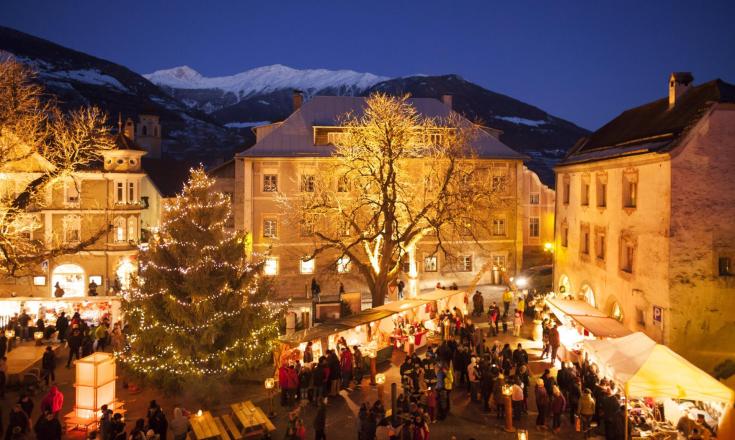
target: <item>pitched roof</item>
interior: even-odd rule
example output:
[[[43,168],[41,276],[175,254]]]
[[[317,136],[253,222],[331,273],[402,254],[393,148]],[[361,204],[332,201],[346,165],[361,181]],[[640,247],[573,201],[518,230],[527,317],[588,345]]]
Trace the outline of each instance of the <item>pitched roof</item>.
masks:
[[[313,138],[313,126],[331,126],[338,125],[340,117],[350,112],[358,114],[364,109],[366,98],[345,96],[315,96],[287,118],[283,123],[250,148],[236,155],[239,157],[330,157],[334,148],[330,146],[315,146]],[[475,145],[479,156],[485,158],[526,159],[525,155],[518,153],[484,130],[480,130]],[[409,102],[424,117],[446,118],[450,115],[451,109],[439,100],[431,98],[410,98]]]
[[[123,132],[118,132],[115,138],[115,148],[118,150],[126,150],[147,151],[140,146],[134,141],[126,136],[125,136]]]
[[[657,151],[663,151],[673,146],[674,142],[709,109],[712,103],[727,102],[735,102],[735,86],[718,79],[691,88],[679,97],[673,107],[669,108],[668,98],[663,98],[625,111],[608,123],[587,137],[581,139],[560,164],[565,164],[599,160],[613,157]]]

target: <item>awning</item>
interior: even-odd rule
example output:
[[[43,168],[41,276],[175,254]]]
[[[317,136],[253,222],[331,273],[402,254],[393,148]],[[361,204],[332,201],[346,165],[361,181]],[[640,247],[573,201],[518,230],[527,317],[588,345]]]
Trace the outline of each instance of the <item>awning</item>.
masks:
[[[416,298],[428,301],[434,301],[447,298],[459,294],[464,294],[465,292],[461,290],[436,289],[432,292],[429,292],[418,295]]]
[[[586,302],[579,300],[554,299],[546,299],[546,303],[549,305],[552,312],[561,318],[567,317],[586,329],[590,333],[596,337],[603,338],[613,338],[625,336],[633,333],[617,320],[606,315]]]
[[[345,325],[337,321],[327,323],[312,327],[308,329],[295,332],[291,334],[280,337],[280,341],[289,345],[295,347],[304,342],[315,341],[320,339],[340,332],[352,328],[351,326]]]
[[[393,302],[376,307],[369,310],[378,311],[389,311],[395,313],[399,313],[405,311],[411,310],[426,304],[430,301],[417,298],[412,298]]]

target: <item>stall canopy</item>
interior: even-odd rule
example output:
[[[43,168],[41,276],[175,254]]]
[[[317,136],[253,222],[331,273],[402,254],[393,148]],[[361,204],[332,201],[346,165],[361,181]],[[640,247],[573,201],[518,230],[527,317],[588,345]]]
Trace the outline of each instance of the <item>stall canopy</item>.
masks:
[[[554,298],[545,300],[555,314],[568,317],[597,337],[602,338],[617,338],[629,335],[633,333],[617,320],[606,315],[586,302],[579,300],[574,300],[558,299]]]
[[[633,397],[674,398],[702,401],[715,401],[731,404],[735,398],[735,392],[667,347],[656,343],[640,331],[627,336],[609,340],[587,340],[583,342],[583,347],[614,379],[623,384],[627,395]]]

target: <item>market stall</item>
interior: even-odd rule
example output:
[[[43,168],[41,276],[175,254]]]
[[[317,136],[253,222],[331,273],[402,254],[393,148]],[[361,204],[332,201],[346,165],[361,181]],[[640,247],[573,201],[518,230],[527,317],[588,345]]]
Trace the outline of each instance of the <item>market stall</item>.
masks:
[[[626,408],[629,412],[634,434],[643,437],[658,432],[671,432],[683,417],[694,419],[696,414],[703,414],[707,423],[714,427],[719,426],[718,438],[735,438],[735,433],[732,429],[732,415],[735,392],[667,347],[656,343],[643,333],[637,332],[624,337],[605,340],[588,340],[583,342],[582,346],[592,363],[597,365],[601,373],[620,384],[627,399]],[[655,399],[656,407],[646,403],[646,399]],[[646,431],[637,427],[644,426],[651,429]]]
[[[392,302],[371,310],[379,310],[393,313],[388,320],[387,318],[381,320],[378,328],[380,333],[390,335],[390,342],[396,348],[411,353],[415,350],[426,345],[429,330],[425,328],[424,323],[429,317],[425,307],[428,301],[418,298],[413,298]]]
[[[546,298],[546,304],[562,325],[556,326],[559,332],[561,345],[558,354],[562,361],[578,362],[583,342],[589,340],[621,337],[633,333],[617,320],[608,316],[584,301],[568,299]]]

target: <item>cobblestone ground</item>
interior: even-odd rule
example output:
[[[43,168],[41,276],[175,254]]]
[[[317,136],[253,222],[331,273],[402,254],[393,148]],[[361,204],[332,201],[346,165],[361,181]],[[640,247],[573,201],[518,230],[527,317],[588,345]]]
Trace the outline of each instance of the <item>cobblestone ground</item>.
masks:
[[[469,395],[463,387],[452,392],[451,416],[430,426],[431,439],[450,439],[454,436],[458,439],[517,439],[517,434],[503,431],[503,420],[498,419],[494,413],[490,414],[483,412],[480,404],[470,402]],[[362,385],[329,400],[327,418],[327,439],[357,439],[357,410],[363,401],[372,402],[377,399],[377,389],[369,385],[367,378]],[[136,419],[144,416],[150,401],[154,399],[163,407],[168,419],[172,418],[173,407],[180,405],[191,410],[201,409],[195,402],[178,396],[166,396],[151,387],[134,394],[123,388],[121,377],[118,381],[117,397],[125,401],[128,412],[126,416],[129,431]],[[215,415],[229,413],[229,403],[245,400],[251,400],[265,410],[269,408],[269,400],[261,381],[270,374],[268,368],[253,374],[252,382],[229,387],[218,405],[207,408]],[[519,341],[528,350],[530,358],[530,369],[535,378],[549,366],[548,362],[539,362],[540,345],[530,340],[531,326],[527,323],[523,328],[520,339],[509,334],[500,334],[497,338],[485,338],[488,344],[496,340],[502,343],[510,343],[513,348]],[[529,404],[529,413],[516,423],[517,428],[528,429],[530,439],[571,439],[582,438],[581,434],[575,432],[567,416],[564,420],[561,433],[555,435],[546,431],[536,431],[535,426],[535,403],[531,392]],[[71,412],[74,401],[74,370],[65,368],[67,349],[61,349],[59,355],[57,374],[57,384],[66,397],[62,414]],[[386,400],[390,399],[390,383],[400,383],[398,367],[403,360],[403,354],[396,352],[390,364],[383,365],[380,369],[386,376]],[[277,430],[273,438],[283,438],[285,429],[287,408],[279,407],[277,395],[273,400],[277,414],[274,420]],[[301,411],[307,427],[307,438],[313,438],[312,424],[315,413],[315,407],[305,405]],[[18,399],[18,391],[9,391],[4,398],[2,412],[3,426],[7,426],[7,415],[11,404]],[[38,418],[40,401],[45,392],[40,390],[35,397],[36,404],[33,415],[33,423]],[[497,288],[485,293],[486,304],[500,294]],[[83,438],[85,434],[73,431],[67,438]],[[487,333],[487,324],[480,325]]]

